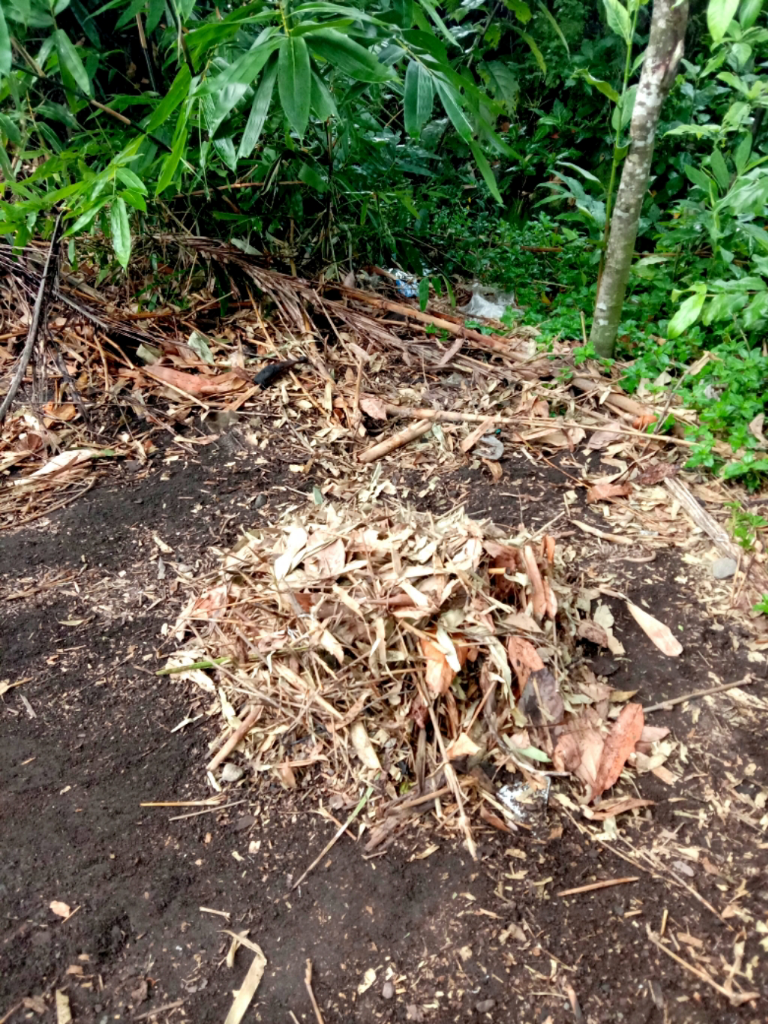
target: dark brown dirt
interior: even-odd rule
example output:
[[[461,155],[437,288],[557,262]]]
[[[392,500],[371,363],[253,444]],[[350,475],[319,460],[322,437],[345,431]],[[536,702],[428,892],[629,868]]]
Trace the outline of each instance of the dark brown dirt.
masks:
[[[734,960],[734,942],[746,941],[739,983],[768,995],[764,957],[749,921],[765,919],[768,894],[766,831],[749,818],[750,801],[768,782],[764,724],[741,717],[727,694],[703,705],[659,713],[653,723],[669,725],[690,752],[672,788],[648,774],[638,780],[640,794],[657,801],[625,830],[635,846],[670,843],[706,851],[706,857],[674,869],[689,889],[622,861],[625,845],[595,842],[553,795],[547,815],[532,832],[509,837],[476,823],[480,862],[423,819],[384,855],[366,860],[354,839],[346,835],[297,892],[289,884],[319,852],[337,827],[318,814],[318,794],[309,775],[289,794],[270,781],[232,786],[230,810],[141,807],[142,802],[199,799],[211,726],[205,715],[178,731],[181,721],[205,711],[198,694],[154,672],[164,663],[163,624],[173,621],[184,599],[183,575],[207,564],[211,544],[227,545],[239,528],[300,499],[313,483],[286,473],[268,451],[263,463],[214,443],[193,458],[124,469],[48,520],[2,538],[0,678],[22,683],[0,699],[0,1022],[38,1018],[34,1002],[52,1021],[54,990],[67,991],[75,1024],[132,1020],[222,1022],[252,957],[242,948],[231,971],[223,961],[230,941],[221,929],[247,930],[269,960],[264,980],[245,1021],[315,1020],[304,984],[305,961],[312,959],[315,991],[326,1024],[380,1021],[491,1021],[497,1024],[589,1021],[628,1024],[765,1022],[765,1002],[736,1007],[652,946],[645,928],[695,936],[713,965]],[[734,680],[748,668],[742,646],[697,603],[695,591],[673,582],[686,569],[673,550],[648,566],[616,561],[626,588],[659,616],[680,625],[686,653],[674,662],[660,655],[617,601],[615,633],[632,655],[626,661],[596,657],[596,669],[645,704],[707,686],[710,670]],[[443,477],[422,501],[438,510],[466,499],[469,510],[508,525],[542,525],[563,511],[562,493],[572,485],[558,470],[517,458],[506,461],[504,482],[494,489],[479,471]],[[573,897],[559,898],[558,891],[598,880],[637,875],[641,881]],[[753,866],[743,878],[730,874],[735,850]],[[587,555],[579,570],[586,580],[606,562]],[[53,900],[65,901],[74,913],[65,921],[48,909]],[[745,798],[742,818],[712,809]],[[735,908],[721,921],[696,895],[720,909]],[[174,551],[159,557],[153,533]],[[416,474],[402,480],[418,499]],[[382,996],[390,977],[395,994]],[[376,979],[361,992],[370,969]]]

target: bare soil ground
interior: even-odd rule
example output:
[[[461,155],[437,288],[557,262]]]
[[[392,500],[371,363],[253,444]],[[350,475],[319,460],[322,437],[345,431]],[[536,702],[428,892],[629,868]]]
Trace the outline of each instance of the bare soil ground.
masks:
[[[230,809],[142,807],[143,802],[195,800],[208,795],[202,770],[215,724],[204,716],[177,730],[185,718],[199,715],[197,693],[157,673],[170,649],[163,634],[185,601],[185,582],[207,565],[211,544],[228,544],[239,531],[311,492],[312,482],[287,473],[278,453],[265,451],[262,465],[224,439],[188,453],[171,448],[147,466],[124,464],[72,505],[0,539],[0,678],[13,684],[0,701],[0,1021],[53,1020],[55,990],[67,992],[75,1024],[134,1020],[223,1022],[252,956],[241,948],[231,969],[224,963],[230,941],[222,929],[247,930],[267,955],[267,971],[245,1021],[310,1023],[316,1019],[304,983],[305,962],[312,960],[315,993],[325,1024],[378,1021],[671,1024],[756,1024],[766,1020],[768,877],[765,795],[768,784],[765,660],[751,652],[736,622],[721,620],[698,596],[696,573],[674,548],[638,562],[632,548],[585,544],[581,579],[597,578],[611,565],[622,588],[677,630],[686,650],[679,659],[664,658],[616,600],[612,606],[627,659],[611,659],[588,647],[596,671],[646,705],[702,689],[714,675],[728,683],[752,672],[754,685],[658,711],[653,723],[670,726],[680,745],[671,782],[644,774],[635,794],[657,802],[621,824],[613,837],[554,797],[571,793],[571,783],[556,781],[546,815],[531,831],[509,836],[477,823],[478,861],[423,819],[382,855],[365,860],[355,834],[345,835],[296,892],[288,888],[334,833],[336,825],[319,814],[311,785],[286,793],[272,777],[232,786]],[[507,524],[543,525],[560,512],[569,481],[557,468],[535,466],[517,451],[504,461],[504,481],[493,487],[482,469],[443,476],[426,501],[438,511],[464,501],[468,511]],[[564,898],[560,891],[621,877],[637,880]],[[761,994],[739,1006],[729,1001],[729,974],[740,990]],[[418,480],[395,478],[418,504]],[[55,899],[72,908],[67,920],[50,911]],[[649,927],[668,941],[666,954],[647,936]],[[589,509],[579,508],[579,518],[598,524]],[[174,550],[160,555],[153,534]]]

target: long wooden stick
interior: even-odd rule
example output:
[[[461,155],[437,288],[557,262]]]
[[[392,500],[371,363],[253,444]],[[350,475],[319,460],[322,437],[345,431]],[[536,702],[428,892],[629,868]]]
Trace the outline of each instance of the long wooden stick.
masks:
[[[355,808],[345,822],[337,831],[318,856],[294,883],[291,887],[291,891],[299,886],[308,875],[326,855],[349,826],[357,817],[367,802],[373,790],[373,786],[369,786],[366,792],[360,800]]]
[[[547,427],[552,430],[563,428],[580,428],[594,432],[608,430],[619,435],[628,436],[686,447],[693,447],[696,442],[683,438],[667,435],[650,435],[643,431],[615,424],[579,422],[554,418],[515,416],[496,414],[480,414],[440,410],[423,407],[407,407],[388,404],[385,410],[392,415],[439,422],[458,422],[479,423],[487,420],[491,424],[505,424],[517,427],[526,426],[536,426]]]
[[[744,679],[734,682],[717,685],[712,687],[700,690],[681,696],[674,698],[643,708],[643,713],[646,714],[660,710],[664,710],[692,699],[726,691],[736,688],[753,684],[757,680],[748,674]]]
[[[735,1006],[760,998],[760,992],[734,993],[718,983],[705,972],[695,967],[663,945],[661,941],[654,936],[649,927],[647,927],[648,939],[659,949],[685,969],[712,987],[731,1002]]]
[[[367,449],[358,456],[358,461],[363,464],[372,462],[407,444],[411,441],[426,433],[431,427],[430,420],[405,428]]]
[[[560,897],[570,896],[603,889],[619,885],[635,882],[639,880],[641,876],[628,876],[619,878],[606,880],[558,892],[557,895]]]
[[[307,958],[305,973],[305,983],[313,1008],[316,1018],[318,1024],[325,1024],[313,990],[312,983],[312,967],[311,960]]]
[[[216,755],[212,759],[207,766],[207,771],[214,771],[236,747],[247,734],[256,722],[260,712],[261,708],[258,706],[251,710],[243,721],[235,730]]]
[[[55,276],[56,258],[58,254],[59,240],[63,211],[57,216],[36,299],[25,345],[21,355],[17,369],[12,379],[7,393],[0,407],[0,424],[2,424],[24,376],[36,343],[51,287],[49,287],[51,277]]]
[[[483,348],[497,351],[518,362],[529,362],[529,356],[511,349],[510,340],[489,335],[484,335],[472,329],[404,304],[393,302],[376,295],[343,286],[328,284],[349,297],[374,307],[403,315],[446,331],[452,335],[467,338]]]

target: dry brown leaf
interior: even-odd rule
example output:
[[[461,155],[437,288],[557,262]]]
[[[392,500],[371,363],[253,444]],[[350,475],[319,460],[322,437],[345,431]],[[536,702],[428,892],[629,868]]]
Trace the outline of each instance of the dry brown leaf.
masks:
[[[372,770],[381,770],[381,765],[367,732],[364,722],[358,719],[350,727],[350,739],[357,754],[363,764],[368,768]]]
[[[639,430],[645,430],[650,425],[657,421],[657,417],[654,413],[647,411],[639,415],[632,423],[633,428]]]
[[[359,400],[359,407],[364,413],[373,419],[383,421],[387,421],[387,412],[386,403],[381,399],[375,396],[368,394],[361,394]]]
[[[628,704],[622,710],[605,741],[592,795],[593,799],[612,787],[618,779],[629,755],[634,752],[635,746],[642,733],[644,723],[642,706],[638,704]]]
[[[47,417],[50,418],[50,422],[45,422],[45,426],[50,426],[51,423],[60,421],[65,422],[72,421],[78,414],[78,408],[72,403],[66,403],[58,404],[54,402],[48,402],[43,406],[43,410]]]
[[[535,557],[534,551],[528,544],[523,547],[523,558],[526,572],[533,592],[532,599],[533,611],[537,618],[543,618],[547,610],[547,600],[541,576]]]
[[[670,463],[652,462],[646,466],[637,478],[638,482],[649,487],[659,483],[665,479],[675,476],[680,468]]]
[[[602,801],[597,809],[591,810],[589,815],[590,819],[599,820],[604,820],[618,815],[632,809],[655,805],[655,801],[647,799],[633,798],[618,798],[611,801]]]
[[[493,428],[494,422],[493,418],[489,417],[482,423],[467,435],[467,436],[461,443],[460,448],[463,453],[469,452],[481,438]]]
[[[552,757],[554,770],[572,772],[588,789],[593,790],[603,752],[605,741],[596,726],[597,717],[585,714],[579,722],[574,724],[573,731],[561,734],[557,741]]]
[[[479,813],[482,820],[499,830],[508,834],[513,834],[513,831],[505,821],[497,815],[490,811],[482,803]]]
[[[586,447],[595,450],[601,450],[621,440],[620,428],[614,429],[607,428],[595,431],[588,442]]]
[[[765,418],[764,413],[760,413],[749,423],[748,428],[750,432],[757,440],[762,448],[768,448],[768,441],[763,433]]]
[[[426,661],[425,679],[430,692],[435,696],[442,696],[447,692],[457,673],[451,666],[446,654],[436,641],[428,640],[422,637],[419,642]],[[465,663],[467,655],[467,647],[459,645],[453,649],[460,665]]]
[[[546,560],[549,566],[553,566],[554,562],[556,547],[556,542],[555,538],[549,535],[545,535],[542,539],[541,553]]]
[[[49,908],[53,913],[62,918],[68,918],[71,913],[71,907],[64,902],[55,900],[49,904]]]
[[[557,615],[558,608],[557,599],[546,575],[542,580],[545,596],[546,614],[553,622]]]
[[[228,592],[227,584],[221,584],[205,592],[196,599],[186,617],[194,619],[212,620],[219,617],[226,608]]]
[[[586,498],[589,504],[615,497],[625,497],[632,493],[632,485],[628,483],[619,484],[615,483],[597,483],[588,488]]]
[[[542,634],[542,630],[532,617],[523,613],[518,612],[506,616],[504,620],[505,625],[518,630]]]
[[[297,785],[295,774],[291,765],[286,763],[277,766],[277,770],[282,784],[286,789],[295,789]]]
[[[611,644],[609,636],[606,630],[597,623],[590,619],[584,619],[579,622],[577,629],[578,636],[606,649],[610,649]]]
[[[634,619],[660,651],[670,657],[680,656],[684,648],[668,627],[638,606],[627,600],[627,606]]]
[[[503,469],[501,465],[498,461],[485,459],[484,458],[480,460],[486,465],[490,472],[492,477],[493,483],[497,483],[503,478]]]
[[[544,663],[531,642],[520,637],[508,636],[506,643],[506,649],[510,663],[517,676],[520,690],[524,689],[532,672],[544,669]]]
[[[189,394],[201,397],[210,397],[227,393],[245,387],[245,383],[235,372],[229,372],[212,376],[206,376],[184,372],[165,366],[154,364],[151,368],[145,367],[143,373],[153,378],[177,388]]]
[[[446,749],[446,758],[449,760],[454,760],[466,757],[474,757],[480,752],[481,748],[465,733],[461,733],[457,738],[450,743]]]
[[[72,1024],[72,1016],[69,997],[64,991],[55,990],[55,1003],[57,1024]]]
[[[561,721],[564,713],[564,707],[563,702],[556,679],[548,669],[542,668],[531,673],[519,700],[519,707],[529,723],[535,727],[545,726],[549,727]]]

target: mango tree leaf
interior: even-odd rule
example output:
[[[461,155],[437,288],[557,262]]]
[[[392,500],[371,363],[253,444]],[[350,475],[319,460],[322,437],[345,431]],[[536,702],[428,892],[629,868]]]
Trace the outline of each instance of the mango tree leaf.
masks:
[[[632,44],[632,27],[629,13],[626,7],[618,0],[603,0],[608,26],[613,32],[621,37],[628,46]]]
[[[264,126],[272,98],[278,63],[276,58],[272,58],[265,70],[255,94],[250,114],[237,153],[238,160],[250,156],[258,141]]]
[[[503,200],[499,191],[497,182],[488,161],[477,142],[470,140],[469,145],[476,163],[493,197],[499,204],[503,205]]]
[[[63,78],[69,78],[85,96],[92,96],[92,88],[90,80],[76,48],[72,43],[65,31],[58,28],[55,32],[56,47]]]
[[[131,252],[131,236],[126,204],[123,198],[118,197],[112,201],[110,212],[110,224],[113,249],[118,262],[125,268],[128,264]]]
[[[326,60],[333,66],[356,80],[373,83],[385,81],[392,78],[392,72],[364,47],[346,35],[334,29],[323,28],[306,34],[306,39],[313,52]]]
[[[408,66],[405,77],[404,100],[404,123],[406,131],[411,138],[418,138],[424,126],[431,116],[434,99],[434,84],[431,76],[423,64],[416,60],[412,60]]]
[[[10,74],[12,62],[12,53],[9,30],[3,13],[2,6],[0,6],[0,76],[6,76]]]
[[[707,25],[714,43],[718,43],[722,40],[739,7],[739,0],[709,0],[707,11]]]
[[[145,132],[152,132],[167,120],[170,115],[176,108],[188,95],[192,76],[187,64],[183,64],[166,94],[155,109],[145,127]]]
[[[672,339],[677,338],[699,318],[706,299],[706,284],[700,282],[692,295],[687,298],[680,306],[670,321],[667,330],[667,338]]]
[[[303,137],[309,118],[311,95],[311,72],[309,54],[305,37],[285,36],[280,47],[278,61],[278,84],[280,100],[286,117],[289,123],[299,136]]]

